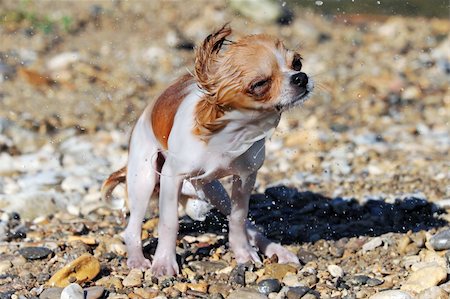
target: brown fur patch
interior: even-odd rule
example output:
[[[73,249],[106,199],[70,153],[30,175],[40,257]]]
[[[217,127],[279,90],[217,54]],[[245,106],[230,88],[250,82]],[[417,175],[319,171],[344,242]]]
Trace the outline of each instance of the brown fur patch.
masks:
[[[188,93],[187,87],[193,83],[193,76],[190,74],[186,74],[181,77],[161,94],[155,102],[151,112],[151,123],[154,134],[160,144],[164,149],[168,149],[168,140],[173,124],[174,118],[179,106]]]
[[[106,201],[110,201],[111,199],[112,193],[114,189],[118,184],[123,183],[126,181],[126,173],[127,169],[126,166],[112,173],[103,183],[101,189],[102,199]]]
[[[193,133],[200,136],[203,140],[207,140],[209,136],[225,127],[227,123],[221,118],[229,111],[237,109],[242,110],[274,110],[275,102],[280,93],[282,81],[282,75],[275,52],[277,51],[286,58],[287,51],[282,43],[278,39],[264,34],[247,36],[236,42],[231,42],[224,51],[220,51],[226,37],[232,32],[225,26],[215,33],[210,35],[197,50],[196,65],[196,77],[200,86],[206,93],[197,105],[195,113],[195,120],[196,124]],[[256,89],[251,87],[263,79],[268,84]]]

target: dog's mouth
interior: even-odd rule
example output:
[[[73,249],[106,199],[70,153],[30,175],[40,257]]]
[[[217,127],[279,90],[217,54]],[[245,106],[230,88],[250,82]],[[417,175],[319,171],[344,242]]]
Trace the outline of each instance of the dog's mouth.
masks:
[[[308,99],[311,93],[311,91],[307,89],[304,89],[306,90],[302,93],[294,97],[293,100],[287,103],[283,104],[279,104],[275,106],[275,109],[280,112],[287,110],[296,106],[302,103]]]

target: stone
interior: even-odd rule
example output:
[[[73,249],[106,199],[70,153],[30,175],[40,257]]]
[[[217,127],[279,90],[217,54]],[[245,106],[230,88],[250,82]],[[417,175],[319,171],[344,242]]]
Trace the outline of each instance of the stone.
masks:
[[[289,299],[299,299],[301,298],[310,291],[310,288],[302,286],[300,287],[295,287],[289,288],[289,289],[286,294],[286,298]]]
[[[159,290],[157,289],[147,287],[145,288],[134,288],[134,293],[142,298],[147,299],[151,299],[157,297],[159,293]],[[139,297],[135,299],[140,299]]]
[[[433,249],[438,250],[445,250],[450,249],[450,229],[447,229],[433,236],[429,241]]]
[[[265,274],[269,277],[277,279],[281,281],[287,273],[297,273],[297,268],[288,264],[279,264],[273,263],[275,264],[270,264],[265,267]]]
[[[250,271],[246,271],[245,274],[245,284],[248,285],[253,283],[258,279],[258,275],[255,273]]]
[[[53,251],[45,247],[25,247],[20,249],[19,250],[19,254],[20,254],[24,257],[29,260],[34,260],[43,259],[53,254]]]
[[[297,252],[297,256],[302,264],[307,264],[307,263],[312,261],[316,261],[318,258],[314,253],[307,251],[303,249],[301,249]]]
[[[61,299],[85,299],[84,294],[84,292],[80,285],[76,283],[72,283],[70,284],[64,288],[61,294]]]
[[[0,261],[0,275],[5,274],[6,274],[9,269],[13,267],[12,263],[8,260],[2,260],[4,261]]]
[[[332,264],[333,265],[328,265],[327,270],[328,268],[328,271],[332,276],[336,278],[338,277],[342,277],[344,276],[344,272],[342,268],[336,265]]]
[[[281,6],[275,1],[269,0],[249,0],[245,1],[237,0],[230,0],[230,6],[235,10],[244,16],[254,20],[255,21],[263,23],[269,22],[273,22],[281,16],[282,12]]]
[[[122,283],[124,287],[134,287],[141,286],[142,284],[143,273],[142,272],[140,269],[131,269],[129,273],[124,279]]]
[[[373,250],[378,247],[382,245],[382,240],[380,237],[376,237],[372,239],[364,244],[362,247],[363,252],[365,252]]]
[[[369,299],[413,299],[413,297],[409,294],[406,292],[398,290],[386,290],[388,291],[383,291],[375,294],[370,297]]]
[[[91,280],[97,276],[100,271],[100,262],[96,258],[89,254],[85,253],[78,258],[66,265],[55,273],[50,279],[47,283],[47,285],[52,286],[66,287],[72,282],[82,283]]]
[[[229,284],[223,283],[215,283],[210,285],[208,290],[209,294],[220,294],[224,297],[227,297],[232,289],[232,288]]]
[[[201,281],[197,283],[191,283],[187,284],[187,287],[191,290],[202,293],[207,293],[208,288],[208,284],[204,281]]]
[[[371,287],[380,285],[384,283],[385,282],[381,279],[373,278],[369,278],[366,283],[367,285]]]
[[[401,290],[409,291],[419,293],[424,290],[431,287],[435,286],[444,281],[447,277],[447,272],[445,268],[437,266],[429,266],[420,269],[410,274],[406,282],[401,286]]]
[[[441,288],[437,286],[435,286],[430,288],[429,288],[420,292],[417,296],[416,298],[419,299],[445,299],[449,298],[449,293],[448,293],[444,290]]]
[[[267,299],[268,297],[266,295],[262,294],[255,290],[250,288],[240,288],[230,293],[230,295],[226,298],[231,299]]]
[[[63,288],[47,288],[49,289],[45,289],[40,295],[39,298],[42,299],[59,299],[63,290]]]
[[[299,279],[299,277],[295,274],[291,273],[287,273],[283,279],[282,282],[285,286],[292,287],[294,287],[303,286]]]
[[[94,299],[101,298],[105,290],[105,288],[101,286],[92,286],[94,287],[85,288],[84,291],[86,295],[85,299]]]
[[[245,284],[245,266],[243,265],[238,265],[232,270],[229,277],[230,281],[231,282],[240,285],[244,286]]]
[[[221,261],[196,261],[194,262],[190,262],[189,265],[190,266],[196,270],[202,273],[214,273],[223,269],[228,265],[225,262]]]
[[[281,289],[281,285],[279,281],[276,279],[263,279],[265,280],[261,280],[258,284],[258,288],[259,292],[267,295],[270,293],[277,292]]]
[[[346,280],[346,284],[347,283],[351,285],[365,285],[370,278],[368,276],[362,275],[356,275]]]

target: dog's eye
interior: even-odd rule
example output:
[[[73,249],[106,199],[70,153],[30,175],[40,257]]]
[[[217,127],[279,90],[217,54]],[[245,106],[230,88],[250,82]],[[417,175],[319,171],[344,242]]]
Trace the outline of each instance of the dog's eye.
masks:
[[[263,79],[265,80],[261,80],[257,82],[252,85],[252,89],[256,89],[262,87],[267,84],[268,84],[269,80],[267,79]]]
[[[249,91],[252,95],[253,94],[257,96],[260,96],[267,92],[270,86],[271,79],[263,79],[261,80],[259,80],[252,84],[251,85]]]
[[[296,53],[295,55],[294,53],[294,57],[292,63],[292,69],[296,71],[300,71],[302,67],[302,64],[301,59],[302,59],[300,55]]]

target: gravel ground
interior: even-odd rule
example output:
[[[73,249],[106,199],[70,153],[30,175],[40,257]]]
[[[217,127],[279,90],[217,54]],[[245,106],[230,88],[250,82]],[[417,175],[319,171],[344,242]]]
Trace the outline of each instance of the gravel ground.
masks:
[[[450,204],[450,129],[450,54],[450,20],[343,14],[331,16],[294,7],[291,15],[284,6],[266,7],[266,14],[248,12],[240,1],[230,1],[229,6],[210,1],[196,1],[182,7],[180,2],[8,2],[0,2],[0,247],[0,298],[83,298],[83,292],[90,298],[268,298],[449,298],[450,231],[448,227]],[[126,252],[121,234],[126,222],[126,212],[123,208],[123,188],[116,191],[116,200],[110,205],[101,202],[99,189],[104,178],[126,162],[128,133],[139,112],[172,81],[193,64],[192,46],[226,21],[230,21],[236,37],[262,31],[278,36],[290,47],[301,49],[305,71],[313,74],[317,83],[316,93],[303,107],[286,114],[267,146],[266,163],[260,171],[251,203],[250,217],[269,237],[282,243],[299,256],[302,266],[278,264],[275,258],[265,259],[262,265],[236,265],[227,243],[227,223],[223,216],[212,210],[204,222],[196,222],[185,216],[180,217],[181,230],[177,250],[182,273],[174,278],[153,278],[149,272],[131,271],[126,267]],[[157,216],[153,208],[142,231],[146,253],[150,258],[157,243]]]

